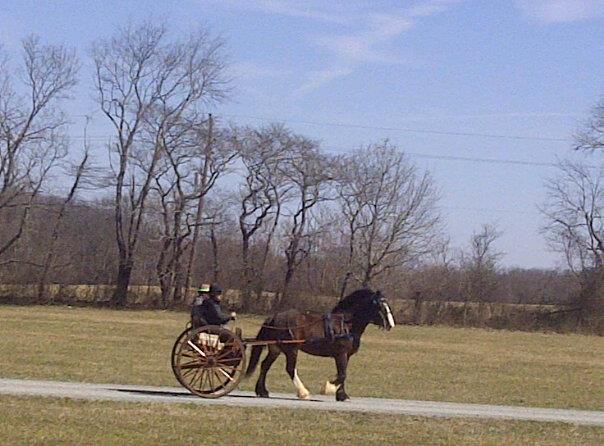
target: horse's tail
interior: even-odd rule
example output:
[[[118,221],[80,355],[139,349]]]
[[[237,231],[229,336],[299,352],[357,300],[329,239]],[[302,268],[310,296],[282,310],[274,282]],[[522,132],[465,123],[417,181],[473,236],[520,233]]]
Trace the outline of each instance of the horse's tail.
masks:
[[[252,345],[250,359],[245,375],[247,377],[251,376],[254,372],[256,368],[260,358],[264,345]],[[267,319],[264,323],[257,335],[256,340],[266,340],[270,339],[269,334],[271,329],[266,326],[271,324],[273,319]]]

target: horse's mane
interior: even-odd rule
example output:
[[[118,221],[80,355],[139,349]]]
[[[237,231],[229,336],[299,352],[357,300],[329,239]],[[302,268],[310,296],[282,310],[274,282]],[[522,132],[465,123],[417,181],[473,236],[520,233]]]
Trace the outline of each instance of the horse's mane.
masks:
[[[367,288],[363,288],[355,291],[341,299],[332,310],[333,313],[341,312],[345,312],[351,310],[353,306],[361,301],[368,299],[372,297],[374,293],[371,289]]]

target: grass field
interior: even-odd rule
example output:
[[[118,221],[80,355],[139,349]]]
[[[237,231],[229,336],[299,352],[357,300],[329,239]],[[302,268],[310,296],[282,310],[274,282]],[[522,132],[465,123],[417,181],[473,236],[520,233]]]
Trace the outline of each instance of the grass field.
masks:
[[[346,388],[351,397],[362,396],[604,410],[604,338],[599,337],[430,327],[400,326],[388,333],[372,328],[364,336],[360,352],[351,360]],[[61,443],[60,435],[100,435],[101,426],[113,426],[100,443],[119,443],[125,432],[152,442],[186,442],[189,435],[211,435],[204,416],[227,425],[234,444],[241,433],[255,423],[254,434],[266,427],[282,444],[290,438],[327,439],[332,435],[351,435],[356,439],[388,439],[389,428],[408,443],[454,444],[513,443],[538,444],[597,444],[604,434],[603,430],[548,423],[492,422],[473,420],[438,420],[410,417],[371,416],[363,414],[324,414],[236,408],[196,408],[188,406],[165,406],[79,402],[50,399],[0,397],[0,433],[21,428],[23,442],[44,438]],[[0,377],[156,385],[176,385],[169,365],[171,345],[189,318],[185,313],[154,311],[116,311],[84,308],[0,306]],[[299,359],[299,374],[311,392],[336,371],[332,361],[303,355]],[[284,370],[284,364],[281,360],[270,372],[268,382],[269,390],[293,392],[293,387]],[[242,318],[237,323],[246,335],[254,335],[262,321],[258,318]],[[306,421],[318,426],[318,436],[303,427]],[[78,413],[86,420],[89,415],[95,422],[84,427]],[[252,389],[252,381],[242,383],[242,389]],[[54,433],[59,420],[66,425]],[[241,420],[231,428],[228,419]],[[187,426],[195,419],[193,431]],[[348,419],[355,426],[351,431]]]
[[[0,396],[0,438],[3,444],[63,444],[86,445],[160,444],[175,445],[191,444],[208,445],[367,445],[374,444],[407,445],[602,445],[603,428],[546,423],[405,417],[366,414],[332,413],[275,409],[258,409],[227,407],[203,407],[188,405],[172,405],[75,401],[60,399],[43,399]]]

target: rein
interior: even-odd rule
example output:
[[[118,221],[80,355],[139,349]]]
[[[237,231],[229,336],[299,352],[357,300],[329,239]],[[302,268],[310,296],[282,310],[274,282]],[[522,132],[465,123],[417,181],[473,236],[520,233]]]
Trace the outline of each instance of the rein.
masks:
[[[274,330],[289,331],[293,330],[302,329],[318,325],[319,323],[323,323],[326,314],[339,314],[343,315],[346,313],[333,313],[329,312],[322,315],[322,318],[310,323],[302,325],[290,326],[286,327],[282,327],[266,324],[262,324],[261,327],[270,329]],[[351,319],[347,320],[344,318],[342,318],[341,323],[346,324],[351,322]]]

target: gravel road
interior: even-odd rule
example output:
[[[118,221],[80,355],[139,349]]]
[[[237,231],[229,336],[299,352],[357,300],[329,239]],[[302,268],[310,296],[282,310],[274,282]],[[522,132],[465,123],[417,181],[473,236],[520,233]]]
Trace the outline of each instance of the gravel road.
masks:
[[[604,426],[604,411],[573,410],[455,403],[443,402],[402,400],[356,397],[344,403],[337,403],[332,397],[314,396],[309,400],[298,400],[291,394],[272,394],[270,399],[256,398],[252,392],[236,391],[225,397],[215,400],[203,399],[192,395],[182,388],[166,387],[155,387],[111,384],[97,384],[70,382],[0,379],[0,394],[74,398],[78,399],[156,403],[180,403],[206,405],[214,405],[300,409],[380,413],[384,414],[441,417],[472,417],[479,418],[525,420],[547,422],[561,422],[585,425]]]

